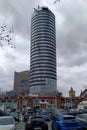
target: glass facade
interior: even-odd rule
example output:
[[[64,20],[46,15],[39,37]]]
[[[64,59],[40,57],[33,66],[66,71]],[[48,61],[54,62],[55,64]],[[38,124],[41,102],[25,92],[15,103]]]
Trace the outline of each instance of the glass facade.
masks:
[[[31,20],[31,40],[30,57],[30,92],[35,93],[39,93],[52,92],[57,90],[56,65],[56,41],[55,24],[55,15],[46,7],[40,7],[37,9],[35,9]]]

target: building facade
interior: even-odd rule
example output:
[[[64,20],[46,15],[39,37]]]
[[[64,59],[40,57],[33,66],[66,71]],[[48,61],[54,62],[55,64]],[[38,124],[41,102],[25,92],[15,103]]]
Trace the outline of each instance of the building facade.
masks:
[[[4,109],[10,108],[13,109],[15,109],[13,108],[23,110],[28,107],[32,108],[36,108],[34,107],[39,108],[53,109],[57,109],[72,108],[77,108],[78,105],[81,99],[78,97],[72,98],[72,102],[71,103],[71,98],[67,97],[66,99],[66,97],[56,96],[39,96],[35,95],[29,96],[19,95],[21,96],[0,96],[0,108],[4,107]]]
[[[24,93],[25,96],[25,93],[29,93],[29,69],[28,71],[16,72],[14,74],[14,91],[12,93],[14,92],[16,96],[17,95],[21,95],[20,94],[20,93]],[[10,91],[10,93],[11,93],[11,92]],[[19,94],[18,94],[18,93],[19,93]]]
[[[69,97],[71,98],[75,97],[75,92],[71,86],[71,88],[69,92]]]
[[[31,20],[31,40],[30,57],[30,92],[36,94],[34,93],[38,93],[42,94],[48,92],[52,92],[57,90],[57,85],[56,62],[56,41],[55,24],[55,15],[46,7],[38,7],[38,9],[35,9]]]
[[[81,89],[80,97],[87,98],[87,89],[86,89],[82,91]]]

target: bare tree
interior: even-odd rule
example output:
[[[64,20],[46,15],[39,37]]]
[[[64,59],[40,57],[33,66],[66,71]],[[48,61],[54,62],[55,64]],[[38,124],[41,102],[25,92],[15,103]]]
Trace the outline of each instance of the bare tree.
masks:
[[[2,25],[0,28],[0,46],[2,49],[5,45],[9,45],[11,48],[15,48],[14,44],[12,42],[12,34],[14,34],[14,31],[12,27],[9,31],[6,25]]]

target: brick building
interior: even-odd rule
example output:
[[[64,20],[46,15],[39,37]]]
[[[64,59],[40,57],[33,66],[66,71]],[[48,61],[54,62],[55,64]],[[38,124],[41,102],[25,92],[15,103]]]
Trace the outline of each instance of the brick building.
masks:
[[[29,70],[26,71],[19,72],[15,72],[14,75],[14,91],[18,93],[18,92],[22,92],[23,95],[23,92],[25,96],[25,93],[29,93]]]

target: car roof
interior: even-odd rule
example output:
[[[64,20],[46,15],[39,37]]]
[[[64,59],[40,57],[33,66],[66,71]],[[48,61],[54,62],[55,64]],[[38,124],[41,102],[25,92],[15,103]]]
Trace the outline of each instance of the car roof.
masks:
[[[59,113],[58,116],[59,116],[63,118],[74,118],[76,117],[72,115]]]
[[[87,116],[87,113],[82,113],[84,114],[80,114],[82,115]]]
[[[63,117],[75,117],[72,115],[63,115]]]
[[[30,120],[36,118],[42,118],[44,120],[42,116],[40,115],[36,115],[32,116],[29,116],[28,120],[29,119]]]
[[[32,116],[30,117],[41,117],[42,119],[42,115],[34,115]]]
[[[1,116],[0,118],[14,118],[11,116]]]

